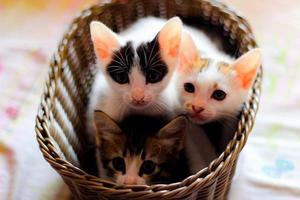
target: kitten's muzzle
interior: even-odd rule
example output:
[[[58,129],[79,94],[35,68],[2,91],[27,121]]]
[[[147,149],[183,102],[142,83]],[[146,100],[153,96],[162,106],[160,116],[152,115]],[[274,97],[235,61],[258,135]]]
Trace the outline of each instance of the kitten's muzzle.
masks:
[[[199,107],[194,105],[192,105],[192,110],[197,114],[202,113],[200,112],[204,111],[204,108],[203,107]]]
[[[137,106],[141,106],[146,104],[145,100],[144,99],[145,98],[140,99],[136,100],[138,99],[132,99],[132,104]]]
[[[134,185],[138,184],[138,181],[136,177],[132,176],[126,176],[124,179],[124,184],[130,185]]]

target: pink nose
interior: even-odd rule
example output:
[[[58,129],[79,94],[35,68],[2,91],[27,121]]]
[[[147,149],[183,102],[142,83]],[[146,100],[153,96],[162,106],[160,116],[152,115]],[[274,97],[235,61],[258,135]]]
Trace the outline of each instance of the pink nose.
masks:
[[[137,178],[132,176],[126,176],[124,179],[124,184],[131,185],[136,185],[137,183]]]
[[[139,104],[144,103],[144,95],[143,91],[135,91],[137,92],[133,92],[132,95],[132,99],[135,103]]]
[[[134,97],[132,98],[135,103],[144,103],[144,97],[140,97],[138,98]]]
[[[192,108],[194,112],[198,114],[202,112],[203,110],[204,112],[204,108],[192,105]]]

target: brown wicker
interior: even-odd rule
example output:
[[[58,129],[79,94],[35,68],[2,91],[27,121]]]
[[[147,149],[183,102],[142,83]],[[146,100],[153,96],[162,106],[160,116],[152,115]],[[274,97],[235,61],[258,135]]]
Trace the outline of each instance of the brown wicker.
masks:
[[[237,56],[256,46],[252,32],[247,22],[240,16],[223,4],[216,1],[200,0],[132,0],[127,3],[118,3],[118,1],[103,5],[96,5],[82,12],[80,16],[74,19],[68,31],[64,36],[51,62],[49,75],[36,120],[36,128],[37,140],[44,157],[50,164],[62,177],[76,199],[213,199],[226,199],[234,173],[238,156],[246,142],[253,125],[258,108],[262,75],[262,68],[259,72],[252,90],[251,99],[244,105],[234,138],[228,145],[225,151],[206,168],[178,183],[147,186],[120,186],[87,173],[88,170],[85,159],[89,145],[85,135],[86,123],[85,113],[88,103],[88,96],[90,92],[95,70],[94,66],[95,58],[89,32],[89,23],[93,20],[100,20],[116,31],[121,31],[138,19],[148,15],[152,15],[167,18],[177,15],[181,17],[185,23],[195,26],[205,26],[216,31],[224,41],[226,49]]]

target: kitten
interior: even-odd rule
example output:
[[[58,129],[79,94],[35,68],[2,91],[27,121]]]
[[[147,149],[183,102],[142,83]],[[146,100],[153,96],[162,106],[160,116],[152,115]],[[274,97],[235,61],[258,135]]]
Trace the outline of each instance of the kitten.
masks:
[[[204,57],[198,50],[189,34],[185,33],[182,40],[182,49],[180,61],[179,83],[181,87],[180,95],[182,107],[186,110],[192,121],[198,124],[202,124],[223,118],[228,118],[235,117],[240,111],[244,102],[247,100],[249,92],[258,70],[261,64],[261,55],[259,49],[253,49],[248,52],[236,60],[232,59],[231,60],[217,59],[213,56],[209,57]]]
[[[177,76],[177,82],[180,88],[178,93],[179,99],[179,107],[189,116],[190,120],[196,124],[202,125],[212,122],[220,121],[228,130],[223,131],[223,144],[219,144],[221,149],[225,148],[230,138],[231,140],[234,131],[233,127],[238,115],[242,108],[243,104],[248,98],[250,89],[255,79],[258,70],[261,64],[261,54],[259,49],[253,49],[246,53],[236,60],[219,51],[212,53],[207,56],[203,56],[205,53],[205,47],[201,47],[204,52],[199,52],[190,34],[185,32],[182,36],[182,40],[180,58],[180,67]]]
[[[188,122],[185,116],[179,116],[167,123],[165,118],[136,115],[126,117],[118,124],[106,114],[100,111],[94,113],[94,121],[97,132],[96,136],[97,152],[97,162],[99,169],[99,176],[121,184],[128,184],[132,185],[137,184],[169,183],[182,180],[188,175],[188,170],[186,158],[184,154],[185,133]]]
[[[152,26],[145,31],[144,27],[139,22],[131,28],[119,35],[113,32],[101,22],[92,22],[90,26],[92,39],[98,62],[99,73],[97,74],[94,87],[92,92],[92,96],[98,96],[91,98],[91,107],[104,111],[115,120],[119,121],[128,114],[132,114],[146,113],[149,115],[154,115],[164,113],[168,110],[168,106],[164,101],[162,94],[169,82],[176,67],[180,48],[182,22],[178,17],[174,17],[165,23],[163,27],[156,25]]]

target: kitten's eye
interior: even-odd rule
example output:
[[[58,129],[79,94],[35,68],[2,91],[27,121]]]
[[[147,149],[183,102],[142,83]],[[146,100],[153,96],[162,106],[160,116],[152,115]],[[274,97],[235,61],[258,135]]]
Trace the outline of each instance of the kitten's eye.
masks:
[[[120,73],[116,73],[112,75],[112,77],[114,80],[115,81],[120,84],[124,84],[129,83],[129,78],[126,72],[122,72]]]
[[[151,174],[155,171],[156,165],[153,161],[147,160],[145,161],[144,161],[141,167],[141,172],[144,174],[150,175]]]
[[[146,79],[148,80],[145,80],[149,83],[155,83],[160,81],[161,79],[162,81],[162,75],[160,73],[153,71],[151,71],[147,73],[147,77]]]
[[[212,98],[218,101],[221,101],[225,99],[226,95],[226,93],[224,91],[220,90],[215,90],[212,95]]]
[[[195,92],[195,88],[193,84],[191,83],[185,83],[184,86],[185,91],[189,93],[194,93]]]
[[[112,163],[113,167],[115,170],[125,172],[125,162],[123,158],[119,157],[115,157],[114,159],[113,157]]]

